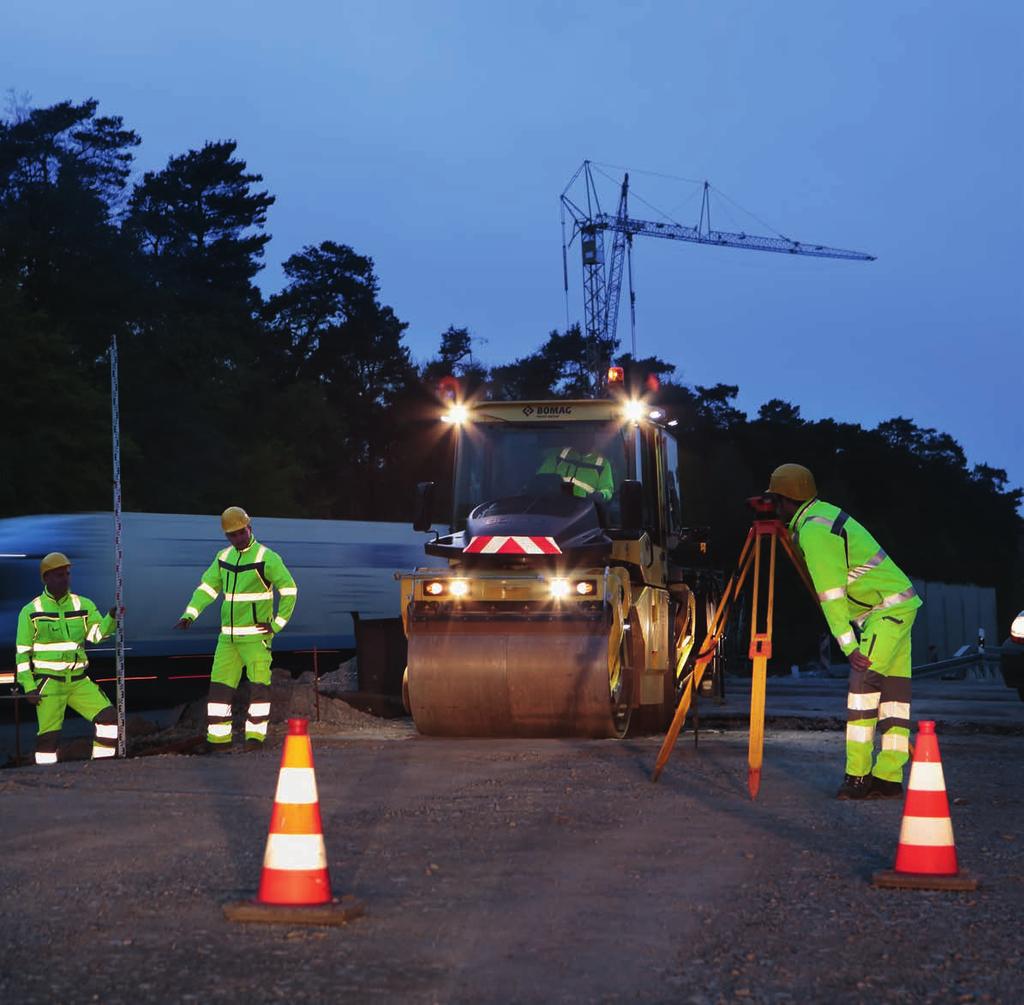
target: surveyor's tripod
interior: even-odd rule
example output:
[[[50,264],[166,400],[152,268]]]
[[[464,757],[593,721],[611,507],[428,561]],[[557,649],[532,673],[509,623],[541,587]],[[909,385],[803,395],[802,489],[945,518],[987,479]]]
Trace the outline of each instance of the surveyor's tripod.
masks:
[[[689,710],[695,692],[708,665],[715,655],[724,634],[732,604],[740,593],[753,567],[753,589],[749,657],[753,662],[748,763],[748,786],[752,799],[758,795],[763,754],[764,722],[767,661],[771,657],[777,546],[779,541],[813,597],[815,591],[804,562],[794,549],[785,526],[775,514],[771,501],[755,496],[747,502],[756,514],[740,555],[736,568],[726,586],[681,697],[676,711],[659,752],[651,780],[657,781],[672,752]]]

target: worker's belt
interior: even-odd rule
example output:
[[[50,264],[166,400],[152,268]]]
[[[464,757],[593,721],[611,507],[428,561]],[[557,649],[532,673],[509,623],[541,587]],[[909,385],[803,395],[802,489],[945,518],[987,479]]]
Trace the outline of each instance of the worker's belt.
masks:
[[[42,677],[47,679],[71,683],[79,681],[86,676],[86,670],[82,669],[75,673],[70,674],[66,673],[58,673],[35,670],[34,668],[33,672],[35,677]]]

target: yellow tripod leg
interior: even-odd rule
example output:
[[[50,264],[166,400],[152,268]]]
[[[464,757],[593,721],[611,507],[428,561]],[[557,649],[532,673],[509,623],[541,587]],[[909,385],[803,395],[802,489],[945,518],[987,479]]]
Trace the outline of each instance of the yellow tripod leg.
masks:
[[[752,800],[757,798],[760,786],[763,754],[767,658],[759,657],[754,660],[753,669],[750,716],[748,760],[748,788]]]

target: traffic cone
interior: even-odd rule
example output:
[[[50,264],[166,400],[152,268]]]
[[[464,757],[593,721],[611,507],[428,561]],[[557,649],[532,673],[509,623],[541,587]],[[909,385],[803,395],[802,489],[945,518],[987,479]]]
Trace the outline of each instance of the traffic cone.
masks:
[[[285,740],[257,900],[224,906],[229,920],[321,924],[341,924],[364,913],[363,905],[348,897],[337,900],[332,899],[307,719],[293,718],[288,721],[289,730]]]
[[[956,890],[973,890],[977,888],[977,880],[959,869],[955,847],[949,808],[934,721],[920,721],[915,743],[894,869],[877,872],[872,881],[875,886],[894,888]]]

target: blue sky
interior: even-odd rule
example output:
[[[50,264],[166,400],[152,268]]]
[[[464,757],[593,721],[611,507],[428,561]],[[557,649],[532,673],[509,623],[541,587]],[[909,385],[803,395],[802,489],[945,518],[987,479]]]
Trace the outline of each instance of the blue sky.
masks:
[[[487,363],[533,350],[550,328],[565,326],[558,195],[583,158],[630,168],[633,191],[692,225],[697,209],[689,188],[638,171],[704,178],[776,229],[793,238],[870,251],[879,259],[867,264],[797,258],[638,239],[634,254],[639,352],[669,358],[687,383],[739,383],[741,406],[751,412],[772,396],[799,403],[808,418],[829,416],[870,425],[899,413],[955,435],[973,460],[1005,467],[1016,484],[1024,483],[1024,303],[1019,262],[1023,213],[1024,9],[1019,3],[881,2],[533,2],[246,0],[78,3],[7,0],[0,34],[0,86],[31,95],[35,104],[94,96],[143,135],[139,172],[210,139],[230,138],[275,196],[263,288],[279,286],[281,261],[305,244],[332,238],[374,258],[384,299],[409,326],[407,341],[417,359],[428,357],[448,324],[469,326]],[[572,248],[569,308],[573,321],[583,314],[578,251]],[[715,225],[758,232],[757,222],[721,202]]]

